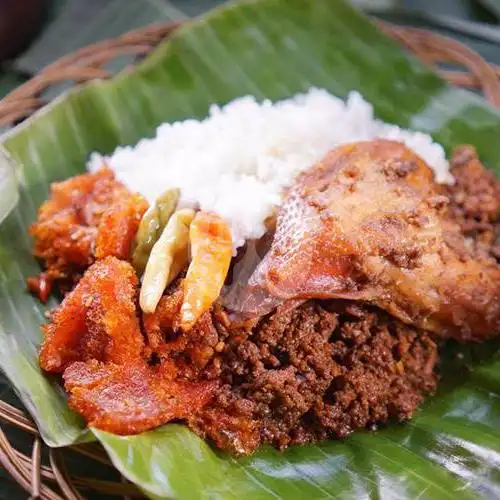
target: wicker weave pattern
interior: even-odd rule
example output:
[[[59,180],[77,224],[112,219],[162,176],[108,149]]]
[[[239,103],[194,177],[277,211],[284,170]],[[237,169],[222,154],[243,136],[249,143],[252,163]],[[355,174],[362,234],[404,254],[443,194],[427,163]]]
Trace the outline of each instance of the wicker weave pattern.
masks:
[[[107,79],[113,75],[101,67],[118,56],[127,55],[145,56],[178,27],[174,24],[152,26],[131,32],[119,38],[92,45],[65,57],[47,67],[37,76],[14,91],[0,102],[0,126],[10,126],[29,116],[46,104],[40,96],[46,89],[65,81],[72,81],[79,84],[95,79]],[[49,450],[49,466],[41,465],[42,442],[35,424],[22,412],[0,400],[0,422],[13,425],[32,435],[33,441],[31,456],[26,456],[13,448],[0,426],[0,463],[12,476],[34,499],[59,500],[65,499],[78,500],[83,498],[80,492],[93,491],[105,494],[129,497],[142,495],[131,483],[105,481],[69,475],[64,465],[62,450]],[[434,67],[441,63],[451,63],[464,68],[460,71],[438,70],[441,75],[454,85],[469,88],[479,89],[491,104],[500,107],[500,67],[490,65],[478,54],[456,41],[416,28],[401,27],[379,22],[380,28],[427,64]],[[113,467],[103,449],[96,444],[73,446],[70,451],[98,461],[105,466]]]
[[[66,81],[71,81],[78,85],[96,79],[107,79],[113,76],[111,72],[101,69],[103,65],[120,56],[127,55],[144,56],[148,54],[178,26],[177,24],[167,24],[165,25],[154,25],[138,30],[130,32],[116,39],[108,40],[88,46],[59,60],[43,69],[41,73],[12,92],[0,102],[0,126],[9,126],[28,116],[46,104],[40,96],[42,92],[53,86]]]

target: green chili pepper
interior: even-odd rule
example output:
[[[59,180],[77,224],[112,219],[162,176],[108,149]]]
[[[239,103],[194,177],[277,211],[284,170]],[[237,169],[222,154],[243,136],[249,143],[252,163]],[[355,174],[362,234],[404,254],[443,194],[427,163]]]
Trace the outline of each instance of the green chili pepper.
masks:
[[[158,197],[154,204],[150,206],[143,216],[134,240],[134,246],[132,258],[133,265],[139,274],[144,273],[149,256],[154,245],[160,236],[168,221],[174,212],[180,197],[180,191],[177,189],[170,189]]]
[[[170,219],[172,215],[176,209],[179,201],[180,195],[180,189],[170,189],[157,198],[155,203],[158,209],[159,213],[159,217],[160,229],[159,233],[161,233]]]
[[[180,271],[187,263],[189,239],[189,227],[195,215],[194,211],[190,209],[185,209],[175,212],[165,227],[153,248],[147,263],[140,292],[140,306],[143,311],[147,313],[153,313],[166,287],[177,275]]]

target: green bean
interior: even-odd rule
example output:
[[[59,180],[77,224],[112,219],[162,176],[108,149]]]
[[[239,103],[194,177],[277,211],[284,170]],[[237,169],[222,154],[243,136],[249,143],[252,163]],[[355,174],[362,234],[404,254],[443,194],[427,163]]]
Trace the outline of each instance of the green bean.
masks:
[[[140,275],[144,272],[149,256],[153,247],[171,216],[174,212],[180,197],[180,191],[177,189],[170,189],[157,198],[154,204],[150,206],[143,216],[134,240],[134,246],[132,258],[133,265]]]
[[[141,288],[139,301],[141,309],[147,313],[153,313],[166,287],[171,280],[175,278],[184,263],[187,262],[189,239],[189,227],[195,215],[194,211],[190,209],[183,209],[174,213],[168,222],[158,240],[154,245],[145,269]]]

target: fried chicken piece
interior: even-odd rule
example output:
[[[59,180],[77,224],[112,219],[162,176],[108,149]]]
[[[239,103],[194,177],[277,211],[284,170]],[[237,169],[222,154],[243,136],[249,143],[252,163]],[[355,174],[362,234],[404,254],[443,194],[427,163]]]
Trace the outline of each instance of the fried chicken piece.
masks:
[[[430,169],[423,160],[399,142],[377,140],[343,146],[331,152],[321,161],[298,177],[286,196],[279,213],[276,235],[271,249],[250,280],[250,291],[245,303],[256,310],[260,304],[252,303],[252,296],[260,297],[264,288],[276,301],[293,298],[340,298],[364,301],[375,304],[405,322],[433,332],[443,337],[453,337],[460,340],[479,340],[500,331],[500,269],[493,260],[477,258],[468,248],[460,229],[446,214],[447,198],[439,194]]]
[[[108,168],[103,168],[94,173],[89,173],[73,177],[65,181],[51,184],[51,198],[44,202],[39,209],[38,220],[31,226],[30,231],[35,240],[34,255],[43,260],[49,277],[53,279],[59,279],[69,277],[75,272],[80,272],[87,268],[93,261],[93,248],[97,231],[97,226],[104,212],[114,203],[123,196],[129,196],[129,191],[122,184],[115,180],[113,172]]]
[[[69,403],[72,408],[84,417],[89,425],[106,431],[124,435],[135,434],[158,426],[175,419],[188,419],[206,405],[213,396],[218,384],[216,381],[204,381],[193,383],[176,379],[162,367],[151,367],[141,360],[121,364],[103,363],[94,360],[86,363],[76,362],[66,369],[64,373],[65,388],[70,394]]]
[[[89,424],[108,431],[120,434],[132,434],[158,426],[171,420],[189,418],[209,401],[217,385],[217,381],[190,382],[184,379],[189,374],[169,359],[157,366],[149,366],[137,312],[137,276],[131,264],[113,257],[107,257],[96,262],[89,268],[73,291],[68,294],[53,315],[51,322],[44,327],[46,334],[40,353],[40,365],[45,371],[64,374],[65,387],[70,393],[70,405],[86,419]]]
[[[30,231],[35,240],[34,255],[43,261],[46,269],[43,278],[48,287],[56,279],[70,286],[79,279],[82,273],[91,265],[95,258],[96,239],[98,239],[99,257],[113,255],[123,258],[128,258],[130,244],[138,225],[138,219],[147,207],[145,200],[133,194],[122,184],[115,179],[114,174],[109,168],[105,167],[94,173],[88,173],[73,177],[65,181],[52,184],[50,199],[43,203],[39,210],[38,220],[31,226]],[[30,288],[36,292],[38,287],[32,279]]]
[[[136,360],[141,360],[144,343],[136,312],[136,301],[138,280],[135,272],[130,264],[113,257],[109,257],[95,263],[89,268],[73,291],[68,294],[53,315],[49,324],[43,327],[45,334],[39,357],[41,367],[46,371],[60,373],[73,362],[95,359],[102,361],[117,363],[132,363]]]
[[[107,256],[113,256],[125,260],[129,260],[130,256],[132,243],[142,217],[148,206],[147,202],[140,194],[129,194],[110,206],[104,213],[100,220],[97,231],[95,250],[95,258],[101,259]]]

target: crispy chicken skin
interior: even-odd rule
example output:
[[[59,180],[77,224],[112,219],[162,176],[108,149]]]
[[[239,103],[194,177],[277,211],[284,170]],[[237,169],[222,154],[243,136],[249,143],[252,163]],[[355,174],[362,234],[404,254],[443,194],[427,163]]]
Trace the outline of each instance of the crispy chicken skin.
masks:
[[[64,181],[52,184],[50,199],[43,203],[39,210],[38,220],[29,228],[35,242],[34,255],[43,261],[46,269],[39,280],[32,279],[29,285],[31,290],[38,293],[42,300],[48,296],[43,288],[50,288],[52,281],[58,281],[71,287],[94,261],[96,256],[100,258],[110,255],[124,259],[128,257],[131,244],[142,215],[147,208],[147,203],[141,196],[131,193],[123,184],[116,180],[113,172],[105,166],[96,172],[79,175]]]
[[[258,309],[259,304],[252,301],[252,296],[261,297],[263,287],[274,299],[311,298],[338,298],[365,301],[376,305],[405,322],[433,332],[442,337],[452,337],[463,341],[478,340],[496,333],[500,327],[500,269],[492,259],[478,257],[468,247],[458,225],[449,218],[447,211],[448,198],[441,194],[430,169],[423,160],[400,143],[386,140],[377,140],[346,145],[331,152],[321,161],[298,177],[286,196],[279,213],[276,234],[271,249],[250,280],[250,293],[245,302]]]
[[[166,363],[156,366],[149,365],[136,307],[138,279],[131,265],[114,257],[106,257],[90,267],[73,291],[69,293],[53,315],[52,320],[44,329],[46,335],[40,351],[40,367],[48,372],[62,373],[69,399],[70,406],[83,416],[89,424],[117,434],[134,434],[157,426],[174,419],[187,418],[194,414],[210,400],[218,384],[216,380],[191,382],[183,379],[174,363]]]
[[[67,295],[61,304],[52,315],[50,323],[44,327],[45,335],[40,352],[40,365],[46,371],[60,373],[73,362],[94,359],[107,362],[121,363],[142,360],[142,353],[144,342],[136,312],[135,302],[138,279],[134,270],[130,264],[112,257],[97,262],[89,268],[74,290]]]
[[[134,361],[125,364],[103,363],[93,360],[86,363],[80,362],[73,363],[64,373],[65,388],[70,392],[69,405],[85,418],[89,425],[111,432],[124,435],[135,434],[158,426],[175,419],[188,419],[197,414],[211,399],[218,385],[217,381],[190,382],[175,378],[166,365],[155,367],[148,366],[146,362]]]

